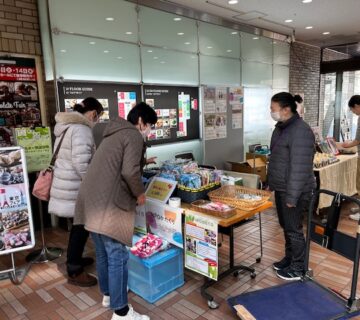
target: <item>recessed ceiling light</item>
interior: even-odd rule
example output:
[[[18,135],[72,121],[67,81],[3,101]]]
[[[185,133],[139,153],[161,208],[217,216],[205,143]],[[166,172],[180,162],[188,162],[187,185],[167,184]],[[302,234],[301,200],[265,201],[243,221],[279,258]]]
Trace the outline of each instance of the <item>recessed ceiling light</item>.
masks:
[[[258,40],[260,38],[258,37],[253,37],[253,40]]]
[[[165,61],[162,61],[159,63],[164,64],[165,64]]]
[[[197,57],[195,56],[191,56],[192,59],[195,59]]]
[[[116,20],[112,17],[108,17],[104,20],[109,21],[113,21]]]
[[[95,45],[97,43],[93,41],[92,41],[88,43],[91,45]]]
[[[329,35],[331,33],[329,32],[324,32],[321,34],[325,35]]]
[[[229,49],[225,51],[229,53],[233,51],[230,49]]]
[[[313,1],[311,0],[302,0],[303,3],[311,3]]]
[[[159,58],[155,56],[152,58],[155,59],[155,60]]]
[[[308,26],[304,29],[312,29],[314,27],[312,26]]]
[[[179,17],[177,17],[172,20],[176,21],[180,21],[183,20]]]
[[[210,46],[207,46],[207,49],[212,49],[214,47]]]
[[[105,50],[102,52],[106,53],[109,53],[109,50]]]
[[[133,33],[129,31],[125,33],[128,35],[131,35]]]
[[[276,40],[275,42],[274,40],[273,44],[277,44]]]
[[[181,36],[185,34],[183,32],[179,32],[178,31],[177,35]]]
[[[284,21],[286,22],[284,23],[290,23],[294,21],[292,19],[288,19]]]
[[[233,35],[237,35],[239,33],[235,31],[230,33]]]
[[[188,42],[183,43],[186,45],[190,45],[192,43]]]
[[[123,57],[119,56],[118,55],[117,59],[123,59]]]
[[[229,0],[228,3],[228,4],[232,5],[233,4],[237,4],[238,2],[238,0]]]
[[[60,51],[60,52],[65,53],[67,52],[65,51],[67,50],[63,49],[61,50]]]
[[[152,50],[147,50],[148,53],[152,53],[154,51]]]

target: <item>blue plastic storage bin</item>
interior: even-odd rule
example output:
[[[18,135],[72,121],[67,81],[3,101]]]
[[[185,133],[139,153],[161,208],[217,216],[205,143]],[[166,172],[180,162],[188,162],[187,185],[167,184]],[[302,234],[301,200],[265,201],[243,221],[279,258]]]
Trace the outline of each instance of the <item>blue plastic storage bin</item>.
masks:
[[[142,259],[130,253],[130,257],[128,263],[128,283],[129,289],[150,303],[153,303],[172,291],[184,284],[183,259],[183,251],[179,248],[173,247],[165,251],[156,254],[146,259]],[[140,238],[134,236],[133,242],[136,242]]]

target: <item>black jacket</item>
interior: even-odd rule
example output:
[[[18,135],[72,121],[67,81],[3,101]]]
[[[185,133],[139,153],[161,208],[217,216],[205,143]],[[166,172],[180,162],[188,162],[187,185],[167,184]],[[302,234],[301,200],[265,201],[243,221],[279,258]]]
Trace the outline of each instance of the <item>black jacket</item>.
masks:
[[[278,122],[272,136],[271,143],[271,154],[268,169],[268,178],[269,186],[272,191],[281,191],[286,192],[286,203],[291,204],[296,206],[301,194],[307,192],[311,192],[316,187],[313,169],[313,160],[315,149],[315,138],[312,130],[307,123],[305,123],[297,113],[291,118],[284,122]]]

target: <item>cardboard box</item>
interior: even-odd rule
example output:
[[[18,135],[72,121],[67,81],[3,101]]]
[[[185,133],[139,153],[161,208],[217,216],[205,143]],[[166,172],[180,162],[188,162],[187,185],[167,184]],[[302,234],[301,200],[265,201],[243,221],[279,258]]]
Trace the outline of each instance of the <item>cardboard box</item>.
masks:
[[[253,158],[251,159],[246,160],[246,162],[233,162],[229,161],[232,167],[231,171],[241,172],[245,173],[256,174],[260,176],[261,181],[266,181],[266,163],[263,159],[259,158],[255,158],[254,160]]]
[[[246,155],[246,160],[257,158],[258,158],[262,159],[266,164],[268,160],[268,156],[266,155],[259,154],[255,154],[247,152]]]

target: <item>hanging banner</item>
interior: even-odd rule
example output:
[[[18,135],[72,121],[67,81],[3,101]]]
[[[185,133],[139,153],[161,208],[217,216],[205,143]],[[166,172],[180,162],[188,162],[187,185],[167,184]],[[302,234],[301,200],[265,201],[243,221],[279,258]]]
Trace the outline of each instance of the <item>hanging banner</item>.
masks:
[[[145,193],[147,198],[163,203],[167,203],[167,202],[175,189],[177,182],[172,180],[168,180],[163,178],[162,178],[157,177],[153,178]]]
[[[191,211],[187,210],[185,216],[185,267],[191,270],[210,278],[210,279],[217,280],[218,276],[218,228],[217,220],[209,218],[210,217]]]
[[[34,247],[35,243],[34,230],[30,203],[29,186],[27,175],[27,171],[25,154],[23,149],[19,147],[10,147],[6,148],[0,148],[0,255],[29,249]]]
[[[33,129],[29,128],[16,128],[15,130],[16,144],[21,147],[25,150],[27,165],[28,172],[35,172],[40,171],[47,168],[51,162],[52,154],[51,132],[49,127],[37,127]]]

